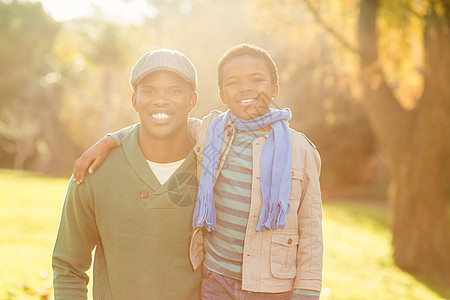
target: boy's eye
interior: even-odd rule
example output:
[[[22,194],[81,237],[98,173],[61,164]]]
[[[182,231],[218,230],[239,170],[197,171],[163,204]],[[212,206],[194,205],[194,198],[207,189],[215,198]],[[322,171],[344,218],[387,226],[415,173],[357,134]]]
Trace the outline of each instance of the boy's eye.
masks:
[[[142,92],[143,94],[148,95],[152,95],[156,93],[154,90],[150,89],[143,89]]]
[[[182,91],[179,89],[170,89],[169,92],[169,94],[174,95],[178,94]]]
[[[259,82],[267,80],[263,77],[257,77],[253,78],[254,83],[255,82]]]

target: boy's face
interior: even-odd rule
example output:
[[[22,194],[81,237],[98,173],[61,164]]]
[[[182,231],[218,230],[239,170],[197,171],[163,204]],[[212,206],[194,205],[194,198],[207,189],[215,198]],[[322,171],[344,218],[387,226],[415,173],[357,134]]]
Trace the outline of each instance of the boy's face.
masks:
[[[278,96],[278,85],[272,82],[269,69],[263,59],[248,55],[233,58],[223,65],[223,86],[220,95],[222,102],[227,105],[234,115],[243,119],[249,120],[267,113],[269,110],[271,100]]]
[[[172,139],[187,132],[187,119],[189,114],[193,109],[197,102],[197,93],[193,91],[189,83],[173,72],[167,71],[155,71],[144,77],[138,84],[135,92],[132,96],[132,102],[135,110],[139,115],[141,123],[141,132],[148,137],[155,139]]]

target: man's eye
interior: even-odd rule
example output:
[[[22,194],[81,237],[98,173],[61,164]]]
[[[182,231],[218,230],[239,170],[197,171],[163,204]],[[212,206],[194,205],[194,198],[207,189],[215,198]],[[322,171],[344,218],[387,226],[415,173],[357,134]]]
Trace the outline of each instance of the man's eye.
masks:
[[[180,93],[180,90],[178,89],[170,89],[169,92],[172,96],[173,95]]]

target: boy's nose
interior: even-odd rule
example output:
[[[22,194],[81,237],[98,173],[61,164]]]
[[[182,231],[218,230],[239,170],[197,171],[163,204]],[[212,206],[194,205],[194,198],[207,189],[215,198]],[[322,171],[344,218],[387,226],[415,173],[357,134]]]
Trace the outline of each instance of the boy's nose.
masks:
[[[249,90],[253,90],[253,89],[250,83],[246,81],[244,81],[240,86],[239,90],[242,92],[249,91]]]

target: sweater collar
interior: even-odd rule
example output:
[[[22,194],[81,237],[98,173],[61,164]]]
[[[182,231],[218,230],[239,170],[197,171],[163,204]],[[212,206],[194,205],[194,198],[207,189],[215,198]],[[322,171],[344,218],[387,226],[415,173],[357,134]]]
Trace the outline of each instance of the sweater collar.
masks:
[[[167,185],[170,181],[170,177],[162,186],[159,182],[149,166],[143,153],[139,146],[138,139],[140,124],[138,124],[122,141],[122,143],[126,158],[133,169],[143,182],[152,189],[154,194],[161,194],[168,191]],[[172,176],[178,173],[192,173],[195,168],[196,159],[192,150],[182,164]]]

